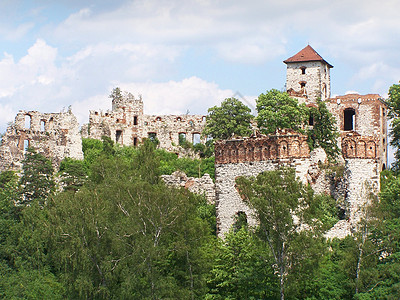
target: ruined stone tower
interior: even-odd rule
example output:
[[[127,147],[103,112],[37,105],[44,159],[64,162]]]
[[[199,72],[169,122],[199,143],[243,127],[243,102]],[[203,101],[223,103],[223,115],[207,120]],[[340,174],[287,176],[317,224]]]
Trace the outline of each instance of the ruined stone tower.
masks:
[[[330,69],[334,67],[326,61],[309,45],[297,53],[284,61],[287,66],[286,88],[289,95],[296,97],[309,99],[307,100],[314,102],[318,99],[324,100],[330,98],[331,87],[330,84]]]
[[[307,143],[307,137],[291,131],[279,131],[275,135],[246,138],[217,142],[215,146],[216,168],[217,213],[218,231],[223,237],[233,224],[236,215],[245,213],[251,226],[255,221],[251,211],[242,200],[234,185],[237,176],[255,176],[264,171],[273,170],[282,165],[293,167],[300,180],[311,185],[316,193],[330,193],[338,202],[338,207],[344,212],[341,220],[327,233],[327,237],[343,237],[353,232],[362,216],[370,191],[376,194],[379,190],[379,174],[387,165],[387,106],[381,97],[376,94],[361,95],[353,94],[330,98],[330,70],[333,66],[321,57],[311,46],[307,46],[298,53],[284,61],[287,66],[286,86],[288,94],[309,106],[315,106],[317,101],[321,99],[335,118],[337,128],[340,133],[337,143],[342,152],[340,159],[344,172],[339,182],[333,182],[326,172],[320,168],[321,163],[326,163],[326,156],[322,148],[310,152]]]

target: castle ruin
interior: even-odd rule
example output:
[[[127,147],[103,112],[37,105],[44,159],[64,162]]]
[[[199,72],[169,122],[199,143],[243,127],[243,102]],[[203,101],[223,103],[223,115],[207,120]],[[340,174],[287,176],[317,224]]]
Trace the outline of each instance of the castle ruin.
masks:
[[[309,150],[306,136],[290,131],[277,132],[276,135],[263,136],[216,142],[215,149],[216,186],[217,198],[217,226],[220,235],[225,235],[233,225],[236,215],[245,213],[251,226],[255,221],[252,212],[242,200],[235,186],[235,179],[240,176],[255,176],[264,171],[273,170],[283,165],[293,167],[302,182],[310,184],[317,193],[329,193],[340,203],[343,211],[343,218],[327,233],[326,237],[343,237],[353,232],[362,216],[364,207],[368,201],[368,195],[371,191],[376,194],[379,189],[379,174],[387,165],[387,106],[381,97],[376,94],[363,95],[353,94],[330,98],[330,69],[334,67],[323,59],[311,46],[307,46],[298,53],[284,61],[287,66],[286,86],[288,94],[309,106],[314,106],[320,98],[336,119],[336,126],[340,133],[338,144],[342,152],[341,160],[344,166],[344,173],[339,182],[335,180],[324,170],[320,166],[326,163],[326,155],[322,149]]]
[[[35,148],[39,152],[52,159],[53,165],[57,168],[62,160],[67,157],[78,159],[83,159],[82,145],[79,124],[76,118],[70,110],[66,112],[56,113],[42,113],[35,111],[19,111],[13,123],[7,128],[6,132],[2,138],[0,146],[0,172],[7,170],[20,170],[22,167],[22,162],[26,148],[31,147]]]
[[[327,237],[343,237],[355,231],[368,199],[368,192],[379,192],[379,173],[387,167],[387,105],[378,94],[361,95],[353,94],[331,97],[330,70],[334,67],[323,59],[311,46],[308,46],[283,62],[287,65],[286,88],[288,94],[309,106],[315,106],[319,99],[324,101],[336,120],[336,125],[340,135],[337,142],[342,152],[340,159],[344,169],[343,175],[339,180],[320,167],[327,162],[326,153],[321,149],[310,150],[307,143],[307,136],[288,130],[281,130],[272,135],[258,135],[247,138],[239,138],[215,142],[215,189],[210,188],[212,184],[207,176],[201,179],[185,178],[181,173],[162,178],[168,183],[189,188],[196,192],[206,193],[209,201],[216,201],[218,233],[223,236],[232,227],[236,214],[245,213],[251,226],[256,224],[252,212],[242,200],[235,186],[235,179],[239,176],[255,176],[261,172],[275,169],[282,165],[293,167],[297,175],[303,182],[311,185],[316,193],[329,193],[336,199],[344,213],[342,219],[327,233]],[[159,140],[159,147],[178,154],[182,154],[181,140],[187,140],[194,144],[207,141],[202,135],[206,122],[206,115],[145,115],[141,96],[137,99],[129,92],[112,98],[112,111],[89,111],[89,124],[84,124],[79,133],[79,124],[71,111],[59,113],[19,112],[15,118],[15,122],[8,127],[0,145],[0,170],[20,170],[25,150],[28,146],[35,147],[40,152],[53,159],[53,163],[57,165],[66,157],[82,159],[81,137],[99,139],[104,135],[109,137],[118,144],[128,146],[136,146],[145,138],[155,139]]]

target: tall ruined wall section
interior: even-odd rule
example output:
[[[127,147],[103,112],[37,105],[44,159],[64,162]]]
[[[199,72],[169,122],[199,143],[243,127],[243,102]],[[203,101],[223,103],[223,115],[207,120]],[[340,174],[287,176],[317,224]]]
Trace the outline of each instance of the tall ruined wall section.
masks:
[[[126,93],[117,99],[113,99],[111,111],[104,112],[100,111],[90,111],[89,119],[89,123],[82,126],[82,136],[88,138],[101,139],[101,136],[107,136],[117,143],[126,146],[136,146],[145,138],[157,139],[159,142],[159,147],[174,152],[178,152],[182,150],[178,147],[180,135],[190,142],[195,143],[201,142],[205,144],[205,138],[201,136],[205,126],[206,118],[204,115],[145,115],[143,112],[143,102],[141,98],[137,99],[130,93]]]
[[[360,95],[356,94],[350,94],[342,96],[338,96],[327,101],[327,107],[336,119],[336,124],[338,129],[341,134],[341,141],[340,145],[345,155],[350,158],[374,158],[378,159],[380,165],[379,169],[382,170],[387,167],[387,148],[388,144],[387,137],[387,106],[381,97],[377,94]]]
[[[79,130],[79,124],[76,118],[71,111],[59,113],[42,113],[35,111],[20,111],[17,115],[13,124],[8,127],[0,145],[0,171],[9,170],[20,170],[26,147],[33,147],[39,152],[52,159],[53,164],[57,167],[62,160],[66,157],[78,159],[83,159],[81,138]]]

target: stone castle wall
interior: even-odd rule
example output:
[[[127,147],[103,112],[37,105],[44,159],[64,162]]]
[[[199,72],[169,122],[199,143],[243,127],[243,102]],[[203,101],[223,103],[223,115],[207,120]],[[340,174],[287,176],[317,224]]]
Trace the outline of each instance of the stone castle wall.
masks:
[[[104,112],[98,111],[90,111],[89,119],[89,123],[82,126],[82,136],[86,138],[100,139],[103,135],[108,136],[114,141],[119,144],[127,146],[136,146],[145,138],[156,138],[159,142],[159,147],[173,152],[180,152],[179,141],[179,136],[182,135],[188,141],[192,143],[205,143],[205,138],[201,137],[207,118],[203,115],[145,115],[143,111],[143,102],[141,98],[135,99],[133,95],[129,93],[125,93],[120,99],[113,99],[111,111]]]
[[[28,147],[33,147],[39,152],[52,159],[54,166],[58,167],[59,163],[66,157],[78,159],[83,159],[81,136],[79,130],[79,124],[76,118],[71,111],[59,113],[42,113],[35,111],[20,111],[17,115],[13,124],[8,127],[6,132],[2,139],[0,147],[0,171],[9,170],[19,170],[21,167],[21,163],[24,158],[25,149]]]

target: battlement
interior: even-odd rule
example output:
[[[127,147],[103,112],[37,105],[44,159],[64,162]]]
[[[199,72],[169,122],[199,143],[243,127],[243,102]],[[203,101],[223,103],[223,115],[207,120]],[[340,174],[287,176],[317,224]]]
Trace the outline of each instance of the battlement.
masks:
[[[282,159],[293,158],[308,158],[310,155],[310,151],[307,142],[307,136],[295,132],[291,130],[283,130],[274,135],[262,136],[247,138],[235,139],[223,141],[217,141],[215,144],[215,160],[216,164],[223,164],[247,162],[262,161]]]

